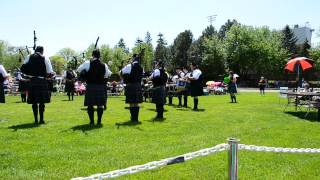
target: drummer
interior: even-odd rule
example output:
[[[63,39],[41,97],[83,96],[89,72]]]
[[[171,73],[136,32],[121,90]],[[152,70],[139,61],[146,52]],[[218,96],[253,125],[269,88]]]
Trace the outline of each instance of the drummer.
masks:
[[[191,71],[190,73],[189,68],[188,66],[184,66],[183,68],[184,78],[187,82],[186,86],[184,92],[183,90],[184,102],[183,107],[187,107],[188,101],[188,97],[190,94],[190,80],[189,82],[188,78],[191,77]]]
[[[185,73],[183,72],[181,67],[178,67],[174,70],[176,70],[176,82],[179,87],[179,81],[184,81]],[[179,92],[178,90],[177,95],[179,102],[178,106],[182,106],[182,97],[184,90],[180,91]]]

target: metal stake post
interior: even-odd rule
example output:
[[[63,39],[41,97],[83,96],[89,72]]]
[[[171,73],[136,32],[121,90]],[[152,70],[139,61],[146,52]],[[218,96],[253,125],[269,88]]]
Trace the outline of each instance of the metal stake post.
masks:
[[[240,140],[239,140],[235,138],[230,138],[228,139],[229,149],[229,156],[228,154],[229,162],[229,180],[237,180],[238,178],[238,144]]]

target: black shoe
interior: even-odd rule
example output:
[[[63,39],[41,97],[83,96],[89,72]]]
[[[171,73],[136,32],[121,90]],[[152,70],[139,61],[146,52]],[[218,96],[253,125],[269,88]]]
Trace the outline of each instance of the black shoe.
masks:
[[[44,121],[40,121],[39,124],[45,124],[45,122]]]

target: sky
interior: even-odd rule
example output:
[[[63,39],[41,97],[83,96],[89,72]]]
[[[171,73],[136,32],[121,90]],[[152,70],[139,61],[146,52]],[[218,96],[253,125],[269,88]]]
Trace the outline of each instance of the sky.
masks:
[[[215,20],[212,25],[218,29],[229,19],[235,19],[242,24],[258,27],[264,26],[268,26],[272,29],[281,29],[287,24],[291,26],[295,24],[303,25],[308,21],[312,28],[319,32],[320,26],[320,1],[316,0],[50,0],[0,0],[0,39],[8,42],[13,46],[33,46],[33,30],[36,30],[38,40],[37,45],[42,45],[45,49],[45,55],[49,56],[53,55],[61,49],[65,47],[69,47],[80,52],[85,50],[90,44],[95,42],[96,38],[100,37],[99,44],[107,44],[111,47],[115,46],[121,37],[129,48],[133,47],[135,42],[138,37],[144,39],[146,32],[150,31],[154,46],[156,45],[157,36],[161,31],[168,44],[172,44],[175,37],[181,32],[185,30],[191,30],[195,39],[199,37],[204,29],[210,24],[207,17],[211,15],[217,15]],[[319,43],[320,38],[316,38],[315,32],[312,39],[312,43]]]

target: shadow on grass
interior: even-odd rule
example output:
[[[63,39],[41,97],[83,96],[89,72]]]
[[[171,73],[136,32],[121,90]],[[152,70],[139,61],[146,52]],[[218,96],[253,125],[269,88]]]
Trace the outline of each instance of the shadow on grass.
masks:
[[[72,102],[74,100],[70,100],[64,99],[62,100],[60,100],[65,102],[68,101]]]
[[[140,122],[132,122],[131,120],[124,122],[118,122],[114,124],[116,125],[118,129],[122,126],[134,127],[143,124],[139,121]],[[136,127],[137,129],[142,130],[141,128]]]
[[[14,102],[18,104],[21,103],[25,103],[27,102],[18,101]]]
[[[154,123],[157,122],[161,122],[161,123],[165,121],[167,119],[165,118],[155,118],[157,117],[153,118],[147,121]]]
[[[24,124],[16,125],[8,127],[8,129],[14,129],[12,130],[16,131],[20,129],[28,129],[35,128],[41,126],[39,124],[31,123],[28,123]]]
[[[88,131],[101,128],[104,126],[102,125],[95,125],[85,124],[81,124],[83,125],[78,125],[71,128],[73,131],[81,131],[85,133],[87,131]]]
[[[175,110],[182,111],[187,111],[200,112],[204,112],[207,110],[203,109],[200,109],[194,110],[190,108],[178,108]]]
[[[147,108],[149,109],[145,109],[147,110],[156,112],[156,109],[152,108]],[[165,112],[169,111],[165,109],[164,112]]]
[[[318,119],[317,114],[317,112],[309,112],[309,113],[305,119],[306,112],[300,111],[289,111],[284,113],[288,114],[296,117],[297,117],[297,118],[313,122],[317,122],[318,121],[320,122]]]

